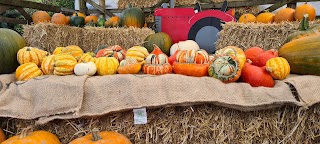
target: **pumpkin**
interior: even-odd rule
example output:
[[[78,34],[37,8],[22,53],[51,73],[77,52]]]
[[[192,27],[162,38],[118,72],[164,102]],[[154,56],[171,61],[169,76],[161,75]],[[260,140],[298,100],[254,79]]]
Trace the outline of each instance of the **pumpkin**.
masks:
[[[146,48],[147,48],[149,53],[153,51],[153,44],[155,44],[160,47],[161,50],[167,55],[171,54],[170,53],[170,49],[172,45],[172,41],[170,36],[166,33],[162,32],[157,32],[159,33],[152,34],[146,37],[144,41],[145,41],[144,46]]]
[[[51,19],[49,14],[45,11],[36,11],[36,12],[32,14],[32,20],[34,24],[36,24],[44,22],[50,22]]]
[[[67,24],[66,17],[65,15],[60,12],[61,13],[56,13],[52,15],[51,22],[55,24],[62,25],[66,25]]]
[[[237,58],[239,61],[239,65],[240,69],[242,69],[246,61],[246,56],[243,50],[242,49],[235,46],[229,46],[222,48],[215,52],[215,55],[223,54],[230,55],[237,57]]]
[[[314,20],[316,16],[316,12],[315,8],[311,5],[307,3],[300,5],[296,7],[294,17],[295,15],[295,20],[301,21],[303,18],[305,14],[308,14],[308,16],[309,14],[308,21],[312,21]]]
[[[272,13],[270,12],[266,12],[259,14],[256,18],[256,22],[265,23],[272,23],[274,20],[274,16],[276,16]]]
[[[87,24],[91,22],[94,22],[92,23],[96,24],[98,20],[98,17],[94,15],[89,15],[91,16],[86,16],[85,19],[85,24]]]
[[[40,66],[43,60],[47,53],[46,51],[41,50],[37,48],[31,47],[25,47],[21,49],[20,49],[17,54],[17,59],[20,65],[26,63],[32,62],[39,66]]]
[[[117,59],[113,57],[100,57],[96,59],[95,63],[97,67],[97,74],[101,76],[106,75],[110,75],[118,73],[117,72],[117,68],[118,70],[119,63]]]
[[[130,27],[131,26],[141,28],[144,26],[145,20],[144,12],[139,8],[135,7],[131,7],[131,5],[129,5],[129,7],[123,11],[122,12],[120,18],[120,22],[122,26]]]
[[[261,67],[265,66],[267,61],[272,58],[278,57],[279,55],[278,56],[278,51],[275,49],[271,49],[269,50],[268,50],[258,55],[252,60],[252,64],[257,66]]]
[[[3,130],[1,128],[0,130],[0,143],[6,140],[6,136]]]
[[[208,54],[205,50],[201,49],[197,50],[182,50],[177,53],[176,57],[176,61],[182,63],[191,63],[202,64],[207,63],[209,58]]]
[[[31,128],[29,127],[27,128],[22,130],[21,134],[11,137],[2,143],[0,144],[61,144],[61,143],[57,137],[53,134],[47,131],[41,130],[31,132],[30,130]]]
[[[174,62],[173,65],[173,73],[178,74],[180,74],[190,76],[199,77],[208,76],[208,71],[209,63],[203,64],[190,63],[186,63]]]
[[[80,76],[87,75],[92,76],[96,73],[97,69],[96,64],[93,62],[80,62],[82,63],[77,63],[74,68],[74,71],[75,75]]]
[[[100,131],[96,128],[95,127],[92,131],[92,133],[76,139],[70,142],[69,144],[90,144],[88,143],[97,144],[132,144],[128,138],[121,134],[116,132],[110,131],[98,132]]]
[[[66,25],[69,25],[70,23],[70,16],[66,16]]]
[[[41,71],[35,63],[29,62],[30,63],[25,63],[19,66],[16,70],[16,79],[19,81],[23,81],[27,80],[43,75],[42,71]]]
[[[48,55],[50,56],[46,56],[42,62],[41,65],[41,69],[44,75],[53,75],[54,73],[54,55]]]
[[[172,45],[170,49],[170,55],[172,55],[178,50],[199,50],[200,48],[199,46],[195,41],[191,40],[187,40],[185,41],[181,41]]]
[[[105,22],[105,26],[108,27],[118,27],[120,23],[120,17],[116,16],[113,16],[106,21]]]
[[[95,62],[96,58],[94,53],[92,52],[88,52],[84,54],[79,58],[78,63],[83,62],[91,62],[89,61],[94,62]]]
[[[255,59],[256,57],[257,56],[265,51],[263,50],[265,49],[263,49],[259,47],[252,47],[250,48],[249,48],[244,51],[245,53],[246,59],[250,59],[251,61]]]
[[[56,47],[54,51],[53,50],[53,55],[61,54],[63,49],[65,48],[63,47]]]
[[[308,14],[305,14],[301,22],[300,23],[300,30],[289,35],[288,36],[285,42],[286,43],[291,41],[295,39],[297,39],[308,36],[312,35],[319,34],[319,32],[317,28],[311,29],[309,27],[308,16],[309,18]]]
[[[236,56],[230,55],[221,54],[219,55],[215,55],[212,61],[210,61],[208,69],[208,73],[210,77],[216,78],[220,80],[225,83],[227,83],[234,82],[238,80],[241,74],[240,62],[239,61]]]
[[[249,60],[247,61],[243,69],[242,70],[240,79],[241,81],[249,84],[253,87],[257,87],[261,86],[266,87],[274,87],[275,82],[274,81],[271,75],[266,71],[265,67],[260,67],[253,65],[251,65],[251,61]]]
[[[70,24],[71,26],[82,27],[85,25],[85,18],[80,16],[77,15],[79,14],[76,14],[70,17]]]
[[[22,48],[26,46],[26,43],[23,37],[16,32],[10,29],[0,28],[0,54],[1,52],[0,59],[0,74],[6,74],[14,72],[19,65],[18,61],[17,60],[17,52]]]
[[[127,58],[121,61],[119,66],[118,69],[118,73],[121,74],[138,74],[140,72],[141,68],[142,62],[139,63],[136,59],[132,58]]]
[[[282,80],[286,78],[290,73],[290,66],[288,62],[285,58],[279,57],[275,57],[277,58],[272,58],[267,61],[266,65],[266,69],[274,79]]]
[[[294,40],[283,45],[279,50],[279,56],[284,58],[289,62],[291,70],[291,73],[295,74],[316,75],[320,75],[320,43],[319,38],[320,40],[320,35],[315,35],[306,37]]]
[[[60,53],[58,48],[58,52],[55,52],[59,54],[59,53],[61,54],[65,53],[70,54],[76,58],[76,60],[79,60],[81,56],[82,56],[84,52],[83,52],[82,48],[78,47],[80,46],[72,45],[68,45],[70,46],[64,47],[61,48],[61,52]]]
[[[255,22],[256,21],[256,17],[252,14],[249,13],[241,15],[238,21],[238,22],[242,23],[246,23]]]
[[[116,58],[119,62],[124,59],[125,59],[126,52],[125,49],[124,50],[121,46],[117,45],[113,45],[115,46],[112,46],[100,49],[96,54],[97,59],[98,57],[111,56]]]
[[[77,60],[70,54],[65,53],[63,54],[59,54],[54,56],[54,75],[62,75],[60,76],[66,75],[70,75],[74,73],[74,68],[77,63]]]
[[[77,16],[81,17],[85,19],[86,17],[86,15],[80,12],[76,12],[71,15],[73,16]]]
[[[176,61],[176,57],[180,50],[177,50],[175,53],[168,58],[169,62],[171,65]]]
[[[104,15],[99,15],[99,17],[97,21],[97,26],[100,27],[105,27],[105,19]]]
[[[160,48],[156,45],[152,45],[154,46],[154,50],[148,55],[145,61],[145,63],[143,67],[143,72],[146,74],[156,75],[160,75],[170,73],[172,72],[172,67],[169,63],[168,60],[168,56],[162,52]]]
[[[294,17],[295,10],[291,8],[283,8],[285,9],[281,9],[277,12],[276,13],[274,18],[274,22],[281,23],[279,22],[288,21],[294,21],[295,18]]]
[[[126,56],[124,57],[129,58],[134,58],[139,62],[141,62],[145,60],[145,59],[149,54],[148,50],[144,47],[140,46],[134,46],[130,48],[129,48],[126,53]]]

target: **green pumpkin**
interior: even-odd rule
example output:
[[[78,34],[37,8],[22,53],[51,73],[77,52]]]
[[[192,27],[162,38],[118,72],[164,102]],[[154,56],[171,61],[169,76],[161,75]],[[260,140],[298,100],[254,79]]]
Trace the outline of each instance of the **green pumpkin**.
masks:
[[[17,60],[17,53],[19,50],[20,49],[26,46],[26,43],[23,37],[16,32],[12,30],[4,28],[0,28],[0,70],[0,74],[6,74],[14,72],[19,65],[18,61]]]
[[[289,35],[288,36],[285,42],[286,43],[291,41],[297,39],[304,37],[305,37],[317,34],[319,33],[318,28],[319,30],[319,26],[315,26],[311,28],[309,27],[308,18],[308,14],[305,14],[300,24],[300,30]]]
[[[78,16],[77,12],[76,15],[77,16],[71,16],[70,21],[70,25],[72,26],[83,27],[85,24],[85,19],[82,17]]]
[[[164,53],[167,55],[170,55],[170,49],[173,43],[170,36],[167,34],[163,32],[157,32],[159,33],[152,34],[146,37],[144,45],[145,48],[147,48],[149,53],[151,53],[153,50],[153,44],[156,44],[162,51]]]
[[[100,51],[102,49],[108,47],[106,45],[102,45],[100,46],[95,50],[94,54],[97,54],[99,50]]]
[[[120,24],[123,26],[131,27],[130,26],[141,28],[144,26],[145,20],[144,12],[139,8],[135,7],[131,7],[131,5],[129,5],[129,7],[122,12],[120,19]]]
[[[106,21],[103,15],[100,15],[98,20],[97,21],[97,26],[100,27],[104,27],[105,25],[105,21]]]

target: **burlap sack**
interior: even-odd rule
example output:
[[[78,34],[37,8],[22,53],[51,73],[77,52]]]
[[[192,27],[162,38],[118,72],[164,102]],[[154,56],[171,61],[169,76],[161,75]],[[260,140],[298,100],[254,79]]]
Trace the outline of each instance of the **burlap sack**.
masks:
[[[320,102],[320,90],[319,92],[320,84],[320,76],[306,75],[291,75],[289,78],[285,79],[285,82],[287,82],[293,85],[295,88],[298,94],[298,96],[301,102],[303,102],[306,107],[308,107]]]
[[[4,74],[0,75],[0,96],[1,98],[1,94],[8,88],[10,84],[16,80],[15,75],[16,74]]]
[[[96,76],[88,78],[84,86],[84,99],[80,110],[73,114],[56,115],[51,117],[45,117],[38,120],[38,124],[43,124],[54,119],[68,119],[77,118],[85,116],[94,116],[138,108],[144,107],[151,108],[156,107],[185,105],[189,104],[212,103],[218,105],[243,111],[247,111],[267,109],[284,105],[303,105],[295,99],[287,85],[281,81],[276,81],[276,84],[274,88],[270,88],[262,87],[254,88],[245,83],[235,83],[225,84],[215,78],[207,77],[198,78],[174,74],[170,74],[158,76],[142,75],[118,75],[106,76]]]
[[[10,84],[8,88],[0,95],[0,117],[9,117],[23,119],[32,119],[60,114],[71,113],[75,112],[79,110],[81,106],[83,97],[83,85],[87,77],[88,76],[42,76],[26,81],[16,81]]]

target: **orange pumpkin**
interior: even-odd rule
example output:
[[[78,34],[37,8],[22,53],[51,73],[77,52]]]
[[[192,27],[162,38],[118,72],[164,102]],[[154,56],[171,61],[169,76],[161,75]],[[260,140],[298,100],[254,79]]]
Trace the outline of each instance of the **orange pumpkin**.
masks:
[[[0,143],[6,140],[6,136],[2,129],[0,129]]]
[[[295,10],[291,8],[285,8],[283,9],[282,9],[277,12],[276,13],[274,18],[274,22],[281,23],[279,22],[288,21],[294,21],[295,17],[294,18]]]
[[[244,14],[241,16],[240,17],[238,21],[241,23],[245,23],[254,22],[256,21],[256,17],[252,14],[246,13],[248,14]]]
[[[142,66],[143,62],[138,62],[136,59],[132,58],[127,58],[123,60],[120,63],[120,64],[118,68],[118,73],[121,74],[135,74],[139,73],[141,69],[141,64]]]
[[[86,15],[80,12],[76,12],[75,14],[74,12],[72,16],[76,16],[77,13],[79,15],[77,16],[83,17],[85,20],[86,16]]]
[[[27,129],[22,130],[21,135],[19,135],[11,137],[2,143],[0,144],[61,144],[61,143],[57,137],[53,134],[47,131],[41,130],[30,132],[31,127],[25,128]]]
[[[193,63],[200,64],[207,63],[209,58],[208,54],[205,50],[201,49],[197,50],[182,50],[177,53],[176,57],[176,61],[182,63]]]
[[[117,27],[120,23],[120,18],[117,16],[112,16],[111,18],[106,21],[105,22],[105,26],[108,27]]]
[[[311,5],[306,3],[301,5],[297,7],[296,6],[295,15],[295,19],[299,21],[301,21],[302,20],[304,15],[307,14],[308,14],[309,18],[307,19],[310,21],[314,20],[316,16],[316,11],[314,7]]]
[[[146,63],[143,67],[143,71],[145,74],[160,75],[170,73],[172,72],[172,67],[169,62],[168,57],[167,55],[162,52],[160,48],[156,45],[154,45],[154,49],[147,57],[145,61],[146,61]]]
[[[69,25],[70,23],[70,16],[66,16],[66,25]]]
[[[187,63],[183,63],[175,62],[173,64],[173,72],[176,74],[180,74],[184,75],[197,77],[208,76],[208,69],[209,65],[208,63],[204,64]]]
[[[272,13],[270,12],[266,12],[259,14],[256,18],[256,22],[265,23],[272,23],[274,20],[274,16],[276,16]]]
[[[99,132],[100,131],[96,128],[95,127],[92,131],[92,133],[87,135],[80,138],[78,138],[70,142],[69,144],[132,144],[128,138],[121,134],[116,132],[109,131]]]
[[[92,20],[94,24],[96,24],[98,19],[98,17],[94,15],[89,15],[91,16],[86,16],[85,19],[85,24],[90,23]]]
[[[64,14],[60,13],[57,13],[53,14],[53,15],[51,19],[51,22],[55,24],[62,25],[66,25],[67,24],[66,17]]]
[[[32,18],[32,22],[33,20],[34,24],[37,24],[43,22],[50,22],[51,19],[49,14],[45,11],[35,11],[37,12],[33,13]]]

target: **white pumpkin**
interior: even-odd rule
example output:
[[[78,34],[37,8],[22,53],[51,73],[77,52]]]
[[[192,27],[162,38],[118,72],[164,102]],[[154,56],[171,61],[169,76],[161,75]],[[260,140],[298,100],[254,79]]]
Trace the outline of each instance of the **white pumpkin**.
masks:
[[[74,71],[75,75],[81,76],[86,75],[92,76],[96,73],[97,69],[96,64],[90,61],[91,62],[85,62],[77,63],[74,68]]]
[[[195,41],[191,40],[187,40],[185,41],[181,41],[172,45],[170,49],[170,55],[172,55],[178,50],[199,50],[200,48],[199,46]]]

